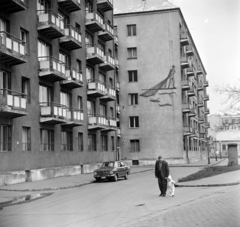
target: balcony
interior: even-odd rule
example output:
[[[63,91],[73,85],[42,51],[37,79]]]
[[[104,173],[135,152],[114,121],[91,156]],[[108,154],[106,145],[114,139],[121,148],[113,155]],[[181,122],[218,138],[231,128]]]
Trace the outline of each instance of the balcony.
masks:
[[[117,69],[119,69],[119,63],[118,59],[114,59],[115,63],[116,70]]]
[[[100,15],[99,13],[93,12],[86,12],[86,20],[85,24],[86,28],[87,28],[93,32],[97,32],[103,30],[104,30],[104,26],[103,19]]]
[[[188,67],[186,70],[186,75],[189,77],[194,76],[195,73],[194,72],[193,67]]]
[[[0,117],[7,118],[15,118],[28,115],[27,114],[26,104],[27,102],[26,96],[25,94],[16,92],[11,90],[5,89],[1,89],[0,92]]]
[[[195,117],[196,115],[196,109],[192,108],[190,108],[190,112],[188,114],[189,117]]]
[[[209,85],[209,83],[206,79],[204,82],[204,87],[208,87]]]
[[[86,56],[87,54],[86,58],[87,62],[95,65],[97,64],[104,63],[105,59],[104,58],[104,52],[99,45],[90,44],[86,44],[86,53],[87,51]]]
[[[2,31],[0,31],[0,62],[3,63],[4,63],[9,66],[12,66],[20,64],[26,63],[27,61],[25,57],[25,51],[24,42],[21,40],[6,32]]]
[[[197,66],[196,73],[198,75],[202,74],[202,68],[199,66]]]
[[[190,84],[189,80],[184,80],[182,81],[181,82],[182,90],[189,90],[190,88]]]
[[[78,88],[83,86],[83,77],[82,72],[81,72],[78,70],[72,67],[68,68],[67,68],[65,73],[66,77],[66,80],[61,81],[61,85],[64,87],[71,89]]]
[[[193,128],[190,126],[184,126],[183,129],[184,136],[188,136],[192,134],[193,132]]]
[[[206,115],[210,114],[210,110],[207,108],[204,109],[204,114]]]
[[[199,135],[199,139],[204,140],[205,140],[206,136],[205,137],[205,133],[200,132]]]
[[[183,103],[182,106],[182,111],[183,113],[187,113],[190,112],[191,108],[189,103]]]
[[[105,86],[105,90],[106,88],[105,93],[107,94],[101,97],[100,96],[100,100],[107,102],[110,101],[114,101],[116,98],[116,92],[115,88],[114,88],[110,86]]]
[[[62,18],[56,13],[51,10],[38,10],[38,21],[37,30],[51,39],[59,38],[64,36],[64,23],[63,18]]]
[[[113,0],[97,0],[97,5],[98,9],[102,11],[103,12],[104,12],[108,11],[113,10]]]
[[[187,45],[185,51],[186,55],[189,56],[193,56],[194,54],[193,47],[191,45]]]
[[[114,35],[114,42],[117,47],[119,45],[118,36]]]
[[[5,12],[10,13],[10,14],[13,13],[25,10],[27,9],[26,2],[28,0],[0,0],[1,9]]]
[[[190,90],[187,90],[187,95],[190,97],[195,96],[195,92],[194,89],[190,88]]]
[[[62,126],[66,126],[73,127],[80,126],[84,125],[84,117],[83,110],[71,108],[66,107],[66,123],[63,123]]]
[[[198,102],[198,106],[199,108],[204,106],[204,101],[201,99],[199,99]]]
[[[82,43],[81,34],[79,30],[70,25],[67,25],[64,30],[64,37],[60,38],[59,41],[59,42],[61,45],[62,46],[69,50],[79,49],[82,48]]]
[[[180,36],[180,44],[183,46],[189,45],[190,41],[189,43],[189,38],[187,34],[188,33],[181,33]]]
[[[205,122],[204,127],[206,128],[210,128],[210,123],[209,122]]]
[[[89,115],[88,116],[88,129],[91,130],[98,130],[107,129],[109,122],[108,124],[108,120],[106,116],[95,114],[91,114]]]
[[[115,118],[110,118],[108,119],[108,123],[106,127],[107,128],[102,129],[101,131],[105,132],[114,131],[117,129],[117,123]]]
[[[182,56],[181,59],[181,68],[186,68],[190,67],[190,65],[189,60],[187,56]]]
[[[106,85],[102,82],[98,80],[89,80],[88,83],[88,88],[87,95],[88,95],[95,98],[105,96],[106,94]]]
[[[200,91],[202,91],[204,89],[204,85],[203,82],[200,81],[197,86],[197,90]]]
[[[68,12],[70,13],[81,10],[81,0],[58,0],[59,5]]]
[[[204,124],[204,117],[203,116],[199,116],[198,119],[198,123],[200,124]]]
[[[58,103],[50,102],[41,102],[40,105],[40,123],[55,124],[59,124],[66,123],[67,121],[67,110],[66,106],[62,105]]]
[[[54,82],[62,80],[66,80],[66,75],[65,63],[62,62],[55,58],[51,56],[48,56],[44,57],[39,57],[39,77],[49,81]]]
[[[204,97],[204,101],[208,101],[209,99],[209,95],[205,95]]]
[[[104,56],[104,63],[102,63],[98,66],[105,71],[109,71],[114,70],[115,66],[115,60],[108,54]]]
[[[113,27],[107,22],[109,21],[105,21],[104,24],[104,30],[99,31],[98,33],[98,37],[102,39],[105,42],[109,41],[114,39],[113,31]]]

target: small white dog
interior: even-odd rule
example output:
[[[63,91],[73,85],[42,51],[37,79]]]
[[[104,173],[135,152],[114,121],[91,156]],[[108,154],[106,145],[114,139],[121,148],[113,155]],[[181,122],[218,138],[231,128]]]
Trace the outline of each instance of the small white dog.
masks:
[[[173,197],[175,192],[175,181],[173,181],[171,176],[169,175],[167,179],[168,183],[168,188],[170,191],[170,196]]]

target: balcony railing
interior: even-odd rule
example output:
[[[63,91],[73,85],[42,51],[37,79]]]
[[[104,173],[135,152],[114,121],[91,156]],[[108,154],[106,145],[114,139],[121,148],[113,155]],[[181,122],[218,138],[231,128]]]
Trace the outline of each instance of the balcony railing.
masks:
[[[205,95],[204,98],[205,101],[208,101],[209,99],[209,95]]]
[[[70,13],[81,10],[81,0],[58,0],[59,5],[66,10],[66,11]]]
[[[67,122],[67,110],[66,106],[62,105],[58,103],[50,102],[41,102],[40,105],[40,123],[56,124],[65,123]]]
[[[113,10],[113,0],[97,0],[97,5],[98,9],[99,9],[104,12],[108,11]]]
[[[38,57],[39,63],[39,77],[40,77],[53,82],[63,80],[67,79],[66,78],[66,67],[64,62],[62,62],[56,58],[51,56],[41,56],[43,57]]]
[[[183,103],[182,106],[182,111],[186,113],[189,112],[190,112],[191,108],[190,104],[188,103]]]
[[[103,115],[97,114],[89,114],[88,117],[88,128],[91,129],[97,129],[95,130],[101,129],[105,129],[107,128],[109,123],[107,117]]]
[[[81,32],[77,29],[74,27],[70,25],[66,25],[64,29],[64,37],[60,38],[59,43],[60,41],[60,44],[69,50],[72,50],[82,48],[82,39]]]
[[[86,44],[86,50],[87,54],[86,59],[87,61],[93,64],[98,64],[103,63],[105,59],[104,58],[104,52],[102,48],[101,47],[101,46],[93,44]]]
[[[184,80],[182,81],[181,82],[182,90],[189,90],[190,88],[190,81],[188,80]]]
[[[62,125],[65,126],[65,125],[69,126],[73,126],[71,127],[79,126],[83,125],[84,121],[84,117],[83,110],[81,110],[79,109],[66,107],[66,123]]]
[[[68,88],[72,89],[80,87],[84,86],[83,85],[83,77],[82,72],[77,69],[73,68],[74,67],[70,67],[66,69],[66,74],[65,72],[66,78],[66,80],[61,81],[62,86],[64,86]]]
[[[98,35],[102,40],[106,42],[107,41],[113,40],[114,38],[113,31],[113,27],[107,22],[109,21],[105,21],[104,24],[104,30],[98,32]]]
[[[188,57],[186,56],[182,56],[181,59],[181,66],[182,68],[186,68],[190,67],[190,63]]]
[[[26,94],[21,93],[6,89],[0,89],[0,117],[13,118],[24,116],[28,115],[27,114],[27,109],[26,105],[27,101]]]
[[[99,98],[102,100],[105,101],[112,101],[116,99],[116,89],[113,87],[109,86],[105,86],[105,95]]]
[[[0,0],[1,8],[4,12],[13,13],[22,11],[27,9],[27,0]]]
[[[209,83],[206,79],[204,82],[204,87],[208,87],[209,85]]]
[[[106,128],[105,128],[101,130],[105,132],[112,131],[113,131],[117,129],[117,125],[116,118],[111,117],[107,119],[107,124]]]
[[[64,21],[62,17],[61,17],[56,13],[51,10],[38,10],[38,28],[37,26],[38,31],[40,31],[45,35],[52,39],[59,38],[64,36]]]
[[[87,11],[86,14],[86,21],[85,26],[93,32],[95,32],[99,31],[104,30],[104,22],[103,18],[99,13],[95,12],[91,12]]]
[[[181,33],[180,36],[180,42],[182,46],[184,46],[189,45],[190,41],[189,43],[189,38],[187,34],[188,33],[183,32],[185,33]]]
[[[186,55],[191,56],[193,56],[194,55],[193,48],[191,45],[187,45],[185,51]]]
[[[202,81],[200,81],[197,86],[197,90],[203,90],[204,89],[204,85]]]
[[[89,80],[88,83],[88,90],[87,94],[94,97],[100,97],[106,95],[106,84],[104,83],[99,80]]]
[[[114,70],[115,66],[115,61],[112,56],[109,55],[111,54],[106,54],[104,57],[104,63],[102,63],[98,66],[105,71],[109,71]]]
[[[4,31],[0,31],[0,62],[8,64],[10,66],[21,64],[27,62],[25,56],[25,43],[21,40],[10,34]]]

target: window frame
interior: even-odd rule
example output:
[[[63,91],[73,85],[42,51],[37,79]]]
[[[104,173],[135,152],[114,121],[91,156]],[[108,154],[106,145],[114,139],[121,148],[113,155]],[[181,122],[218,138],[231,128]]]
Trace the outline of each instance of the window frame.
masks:
[[[127,36],[129,37],[133,36],[137,36],[137,29],[136,24],[129,24],[131,25],[127,25]]]
[[[128,48],[127,49],[127,59],[137,59],[137,47],[130,47]],[[135,51],[135,56],[134,54]]]
[[[22,152],[30,152],[31,150],[31,128],[26,126],[23,126],[22,129]],[[27,146],[24,146],[25,145]]]
[[[129,128],[134,129],[135,128],[139,128],[139,116],[129,116]]]
[[[130,151],[131,153],[136,152],[140,152],[141,151],[140,146],[140,140],[138,139],[131,139],[130,142]],[[131,148],[135,147],[134,148],[134,149]],[[133,145],[135,146],[132,146]]]
[[[132,83],[137,82],[138,82],[138,71],[136,70],[128,70],[128,82]]]

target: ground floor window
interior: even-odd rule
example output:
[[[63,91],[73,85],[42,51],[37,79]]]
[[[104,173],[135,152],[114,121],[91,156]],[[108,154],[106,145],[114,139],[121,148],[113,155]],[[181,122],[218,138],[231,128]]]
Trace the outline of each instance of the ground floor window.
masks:
[[[140,150],[140,141],[138,140],[130,140],[130,152],[139,152]]]
[[[108,151],[108,139],[107,135],[101,135],[101,141],[102,151]]]
[[[111,146],[113,152],[115,149],[115,145],[114,136],[111,136]]]
[[[73,151],[73,142],[72,137],[73,139],[72,132],[70,132],[62,131],[62,139],[61,150],[64,151]]]
[[[0,152],[3,151],[11,151],[11,145],[12,137],[12,133],[11,126],[5,125],[0,125]]]
[[[27,151],[31,151],[31,128],[29,127],[23,127],[22,130],[22,151],[26,152]]]
[[[40,151],[54,151],[54,132],[53,130],[49,130],[41,129],[40,132],[40,141],[41,139],[40,146]]]
[[[88,150],[91,151],[96,151],[97,150],[96,147],[97,147],[96,144],[96,135],[94,134],[89,134],[88,137]]]
[[[83,151],[84,147],[83,149],[83,133],[78,133],[78,151]]]

